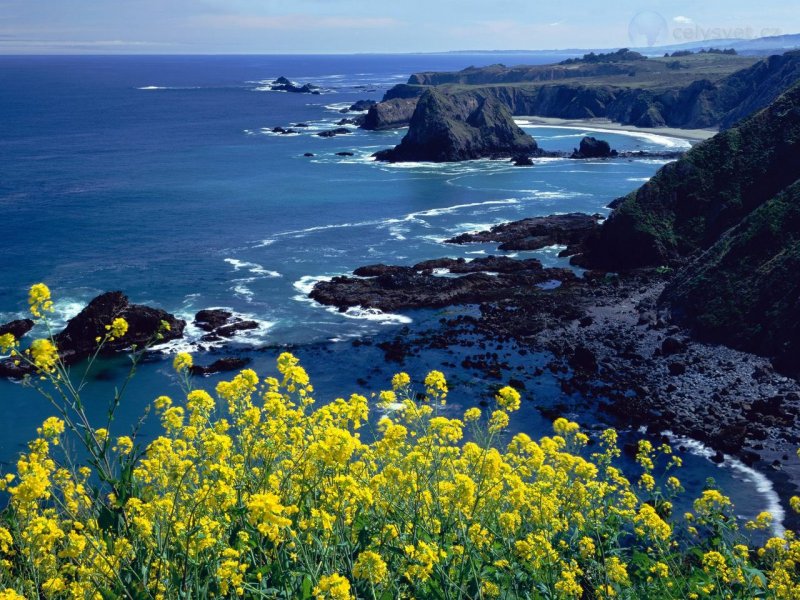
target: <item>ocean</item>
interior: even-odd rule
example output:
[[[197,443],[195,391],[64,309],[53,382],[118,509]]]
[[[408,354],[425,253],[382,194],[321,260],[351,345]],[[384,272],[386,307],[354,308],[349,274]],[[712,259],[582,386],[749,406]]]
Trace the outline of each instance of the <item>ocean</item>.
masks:
[[[197,363],[235,352],[252,359],[252,366],[262,374],[273,373],[275,356],[288,347],[301,357],[317,388],[318,402],[387,387],[392,373],[403,368],[419,381],[428,369],[442,369],[451,381],[454,413],[485,398],[492,385],[473,372],[441,367],[454,359],[443,350],[410,359],[405,365],[387,364],[374,343],[399,331],[414,331],[462,308],[394,314],[355,310],[342,313],[312,303],[306,296],[315,282],[373,263],[406,264],[444,256],[472,258],[495,251],[492,245],[455,247],[441,243],[453,235],[524,217],[569,212],[607,213],[608,202],[640,186],[667,161],[651,159],[602,161],[538,160],[533,168],[512,167],[509,162],[484,160],[450,165],[375,163],[370,155],[399,142],[404,131],[368,132],[351,128],[353,133],[325,139],[316,135],[347,115],[339,112],[361,98],[379,100],[385,91],[417,71],[457,69],[503,61],[509,64],[552,62],[562,56],[441,55],[70,57],[0,57],[0,218],[3,224],[0,282],[0,323],[25,315],[27,287],[39,281],[49,284],[55,299],[54,328],[60,327],[98,293],[121,289],[134,302],[161,307],[189,321],[200,308],[223,307],[260,324],[222,349],[205,343]],[[750,470],[712,465],[700,448],[686,454],[682,481],[695,492],[712,476],[731,493],[745,517],[774,506],[776,498],[768,481]],[[0,380],[0,470],[6,471],[51,409],[31,388]],[[148,403],[161,393],[177,394],[168,357],[178,350],[198,351],[199,329],[189,325],[186,338],[140,366],[135,383],[117,414],[113,434],[127,433]],[[511,425],[534,436],[549,434],[549,424],[532,405],[575,404],[575,398],[565,398],[552,374],[528,376],[529,405]],[[107,398],[126,373],[130,361],[120,356],[98,364],[85,398],[95,416],[103,415]],[[616,150],[674,150],[688,147],[688,142],[659,135],[599,132]],[[522,117],[518,121],[546,150],[572,150],[591,129],[533,126]],[[268,83],[280,76],[322,87],[321,95],[270,92]],[[539,258],[548,266],[567,266],[555,247],[519,255]],[[517,364],[526,374],[547,363],[547,356],[527,356]],[[273,134],[272,127],[308,123],[297,135]],[[571,417],[590,425],[602,417],[574,413]],[[143,441],[153,432],[152,424],[142,430]],[[208,378],[209,387],[223,376]]]

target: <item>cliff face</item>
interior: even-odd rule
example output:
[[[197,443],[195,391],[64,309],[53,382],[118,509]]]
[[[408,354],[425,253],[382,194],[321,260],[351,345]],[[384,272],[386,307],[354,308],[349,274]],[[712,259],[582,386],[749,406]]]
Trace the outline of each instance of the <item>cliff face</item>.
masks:
[[[409,132],[397,147],[377,154],[377,159],[394,162],[417,161],[449,162],[487,157],[498,157],[534,153],[537,149],[536,141],[517,126],[507,108],[493,98],[470,95],[448,96],[432,88],[424,93],[417,104],[410,123]]]
[[[800,78],[800,52],[790,52],[784,55],[770,57],[752,64],[730,56],[722,60],[731,61],[728,71],[717,65],[714,69],[706,68],[700,63],[685,73],[678,69],[676,74],[662,62],[652,59],[630,63],[592,64],[508,68],[496,66],[453,73],[426,73],[412,76],[408,84],[399,85],[387,92],[384,101],[404,99],[409,119],[415,100],[432,84],[441,85],[449,95],[476,95],[482,98],[491,97],[501,102],[514,114],[573,119],[578,118],[606,118],[621,123],[644,127],[665,126],[687,128],[729,127],[742,118],[764,107]],[[365,129],[379,129],[408,124],[396,118],[382,120],[378,104]],[[740,69],[730,68],[735,65],[747,67]]]
[[[709,249],[678,274],[664,293],[663,300],[672,306],[673,316],[689,324],[701,338],[773,357],[773,361],[780,370],[795,375],[800,374],[800,246],[800,180],[752,212],[735,227],[726,233]]]
[[[394,98],[383,101],[370,107],[365,117],[361,127],[368,130],[378,130],[398,128],[408,125],[416,107],[417,101],[417,97],[411,98]]]
[[[765,109],[688,152],[681,160],[665,166],[644,187],[624,198],[596,234],[584,243],[584,254],[576,262],[591,267],[614,270],[673,263],[680,268],[667,287],[660,301],[670,307],[675,318],[690,327],[700,338],[769,356],[777,368],[794,376],[800,375],[800,182],[800,82]]]
[[[736,126],[693,148],[679,161],[666,165],[646,184],[623,199],[601,229],[599,235],[589,243],[589,250],[582,260],[586,265],[611,269],[620,269],[663,264],[708,248],[717,241],[722,233],[739,222],[745,216],[800,178],[800,84],[796,84],[770,106]]]

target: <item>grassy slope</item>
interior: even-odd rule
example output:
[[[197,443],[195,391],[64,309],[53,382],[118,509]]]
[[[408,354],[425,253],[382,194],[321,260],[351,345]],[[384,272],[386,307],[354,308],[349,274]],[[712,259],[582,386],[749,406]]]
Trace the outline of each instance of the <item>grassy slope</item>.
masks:
[[[676,315],[683,316],[702,337],[779,358],[777,364],[792,373],[800,372],[800,245],[800,179],[784,191],[758,208],[679,274],[665,293],[665,300],[670,302]]]
[[[625,198],[603,227],[598,237],[590,245],[584,262],[593,266],[616,269],[662,264],[710,247],[721,234],[800,177],[800,84],[797,84],[765,109],[734,127],[695,147],[680,160],[664,167],[645,185]]]

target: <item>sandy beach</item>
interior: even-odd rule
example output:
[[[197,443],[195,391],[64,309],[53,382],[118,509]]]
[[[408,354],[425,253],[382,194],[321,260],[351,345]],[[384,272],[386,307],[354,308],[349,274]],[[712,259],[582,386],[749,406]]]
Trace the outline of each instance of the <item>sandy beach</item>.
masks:
[[[635,132],[668,136],[688,140],[692,142],[699,142],[711,138],[719,132],[715,129],[685,129],[668,127],[656,128],[645,128],[617,123],[604,118],[586,119],[566,119],[531,116],[517,116],[515,120],[522,120],[531,125],[539,125],[565,127],[590,128],[594,130],[622,131]]]

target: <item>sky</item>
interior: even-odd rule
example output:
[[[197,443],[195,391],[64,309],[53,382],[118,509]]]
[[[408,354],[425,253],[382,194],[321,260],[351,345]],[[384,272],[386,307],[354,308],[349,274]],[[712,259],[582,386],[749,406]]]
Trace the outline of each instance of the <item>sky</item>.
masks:
[[[391,52],[434,52],[456,50],[529,50],[579,48],[609,48],[660,45],[725,38],[751,38],[800,32],[800,0],[648,0],[567,0],[281,0],[0,0],[0,54],[109,53],[146,54],[233,54]]]

